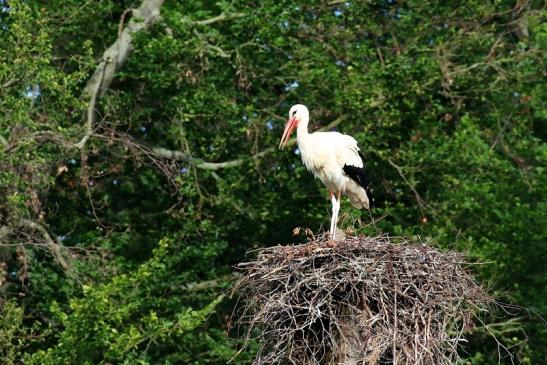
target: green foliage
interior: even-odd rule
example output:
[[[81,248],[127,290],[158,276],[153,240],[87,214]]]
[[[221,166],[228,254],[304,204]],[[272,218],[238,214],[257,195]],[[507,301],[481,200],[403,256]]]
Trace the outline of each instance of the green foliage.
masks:
[[[26,326],[23,322],[24,310],[13,301],[8,301],[0,304],[0,356],[3,364],[10,365],[16,364],[23,354],[25,348],[31,340],[34,333],[37,329],[35,326]]]
[[[298,102],[309,106],[314,129],[344,117],[336,128],[359,140],[374,189],[375,205],[371,213],[378,221],[368,226],[370,213],[355,211],[345,201],[342,210],[349,215],[341,225],[366,233],[382,232],[415,236],[442,247],[459,249],[485,264],[476,267],[478,279],[506,301],[547,317],[546,239],[547,197],[545,130],[547,89],[543,80],[547,31],[542,2],[480,1],[451,2],[427,1],[306,2],[272,1],[250,2],[166,1],[161,8],[162,19],[147,30],[133,35],[132,51],[97,102],[91,138],[80,149],[77,145],[86,132],[89,94],[83,91],[104,53],[134,16],[125,9],[141,5],[107,0],[87,2],[0,1],[0,197],[0,264],[7,268],[0,278],[0,298],[6,318],[0,327],[2,355],[11,362],[48,363],[153,363],[223,364],[235,354],[236,345],[227,329],[232,303],[222,299],[222,290],[231,284],[231,265],[242,260],[248,249],[296,240],[289,235],[295,226],[309,227],[315,232],[326,226],[329,203],[324,189],[303,167],[294,151],[276,151],[289,106]],[[488,318],[465,348],[472,364],[497,364],[497,345],[486,334],[494,329],[522,363],[540,363],[545,357],[546,328],[533,314],[530,320],[521,311],[519,320]],[[159,146],[187,156],[176,161],[153,154]],[[254,355],[250,348],[233,361],[245,364]]]
[[[116,275],[107,283],[95,285],[82,285],[83,297],[69,299],[68,309],[64,309],[56,301],[52,302],[50,310],[53,319],[62,330],[57,334],[56,345],[44,351],[40,350],[25,360],[30,364],[55,364],[62,363],[89,364],[111,362],[130,364],[138,363],[147,364],[169,358],[168,354],[157,354],[153,357],[147,351],[153,343],[156,346],[173,346],[179,348],[178,356],[184,356],[184,347],[194,339],[187,333],[202,326],[224,296],[220,296],[199,310],[194,310],[179,303],[173,304],[178,300],[167,296],[161,283],[171,276],[173,268],[168,265],[169,249],[169,240],[162,240],[153,252],[152,257],[131,273]],[[170,286],[177,285],[172,280]]]

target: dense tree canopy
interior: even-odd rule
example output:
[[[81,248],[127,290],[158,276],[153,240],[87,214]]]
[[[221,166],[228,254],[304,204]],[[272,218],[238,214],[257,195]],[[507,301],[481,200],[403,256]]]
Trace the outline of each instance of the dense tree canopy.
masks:
[[[480,281],[505,302],[529,309],[483,319],[464,351],[473,365],[498,362],[498,346],[489,334],[494,333],[520,364],[540,363],[546,356],[547,329],[538,316],[547,316],[546,231],[547,180],[545,55],[547,30],[542,0],[465,1],[461,2],[400,0],[356,1],[215,1],[112,0],[82,1],[0,0],[0,357],[3,363],[62,364],[224,364],[237,353],[237,345],[228,330],[233,303],[222,295],[233,281],[231,265],[243,259],[248,249],[305,239],[290,234],[297,225],[318,232],[328,223],[327,192],[301,165],[297,150],[276,150],[289,107],[298,102],[310,107],[312,128],[336,129],[353,135],[360,144],[374,188],[375,203],[371,212],[357,211],[344,201],[342,227],[364,234],[380,232],[415,237],[437,247],[461,250],[484,264],[473,267]],[[233,363],[247,363],[254,354],[250,347],[237,356]]]

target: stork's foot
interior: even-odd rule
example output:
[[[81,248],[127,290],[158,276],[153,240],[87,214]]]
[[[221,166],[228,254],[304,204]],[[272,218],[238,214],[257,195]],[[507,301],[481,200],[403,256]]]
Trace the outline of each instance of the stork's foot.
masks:
[[[329,238],[328,243],[329,247],[336,247],[340,242],[344,242],[346,237],[346,234],[341,229],[337,228],[335,228],[335,233],[329,233]]]
[[[331,248],[335,248],[337,246],[338,242],[331,236],[329,236],[329,239],[325,242],[325,246]]]

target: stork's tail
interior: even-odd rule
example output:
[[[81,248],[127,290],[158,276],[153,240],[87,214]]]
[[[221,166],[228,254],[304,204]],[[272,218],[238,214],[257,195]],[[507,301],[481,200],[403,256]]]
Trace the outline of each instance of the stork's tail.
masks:
[[[347,190],[346,193],[351,203],[355,208],[360,209],[369,209],[370,205],[369,199],[365,190],[361,187],[354,183],[352,183],[353,187]]]
[[[352,180],[346,188],[346,193],[350,201],[355,208],[362,209],[362,208],[369,209],[370,205],[370,201],[373,200],[370,191],[370,185],[366,177],[364,167],[359,167],[345,164],[343,168],[344,173],[349,176]]]

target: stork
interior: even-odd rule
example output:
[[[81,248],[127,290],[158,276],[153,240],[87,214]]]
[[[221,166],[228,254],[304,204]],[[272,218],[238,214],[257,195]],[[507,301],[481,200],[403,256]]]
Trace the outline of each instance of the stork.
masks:
[[[340,204],[341,194],[347,195],[352,205],[358,209],[369,209],[369,194],[367,181],[364,168],[364,161],[356,140],[350,136],[336,132],[308,132],[309,114],[307,107],[301,104],[296,104],[290,108],[288,121],[285,128],[279,146],[280,150],[286,145],[294,129],[297,128],[297,142],[304,165],[329,189],[330,197],[332,204],[332,213],[330,227],[331,238],[335,240]]]

